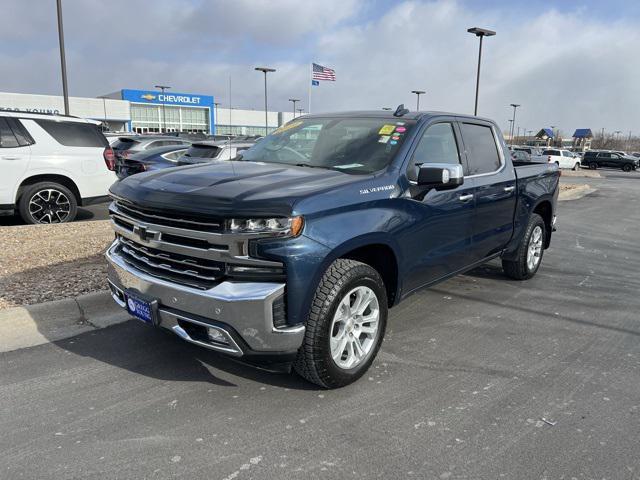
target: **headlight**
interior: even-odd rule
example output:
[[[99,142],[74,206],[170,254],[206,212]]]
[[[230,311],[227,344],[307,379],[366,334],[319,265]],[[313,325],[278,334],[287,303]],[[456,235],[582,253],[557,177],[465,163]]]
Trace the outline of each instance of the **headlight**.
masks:
[[[296,216],[298,217],[284,218],[236,219],[232,219],[228,221],[227,228],[231,233],[275,233],[284,236],[290,236],[297,237],[301,232],[304,224],[302,216]]]

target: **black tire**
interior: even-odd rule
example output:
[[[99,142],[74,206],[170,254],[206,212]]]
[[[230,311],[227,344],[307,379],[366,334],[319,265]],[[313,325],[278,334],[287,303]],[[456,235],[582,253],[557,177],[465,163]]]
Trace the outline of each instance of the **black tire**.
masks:
[[[625,172],[630,172],[632,170],[632,166],[629,164],[625,164],[622,166],[622,170]]]
[[[534,213],[531,216],[520,245],[518,248],[515,260],[502,259],[502,266],[505,273],[508,277],[518,280],[526,280],[531,278],[535,275],[541,264],[544,252],[544,244],[546,237],[546,226],[541,216]],[[530,268],[527,262],[527,256],[529,247],[535,227],[541,227],[542,241],[542,248],[541,248],[538,261],[534,268]]]
[[[577,162],[577,164],[576,162],[572,170],[576,171],[580,169],[580,163]]]
[[[74,194],[66,187],[58,183],[52,182],[40,182],[35,184],[27,186],[22,192],[18,204],[18,208],[20,215],[25,222],[31,224],[37,224],[64,223],[73,221],[77,213],[77,200]],[[35,211],[34,204],[37,202],[44,207],[44,215],[40,209]]]
[[[598,164],[596,162],[593,162],[589,163],[589,168],[593,170],[597,169],[598,168]]]
[[[349,384],[360,378],[368,369],[375,358],[385,334],[388,309],[386,290],[382,279],[377,271],[368,265],[354,260],[338,259],[331,264],[323,276],[315,292],[306,326],[304,341],[298,352],[294,365],[295,371],[309,381],[325,388],[338,388]],[[379,306],[378,328],[370,350],[361,363],[350,369],[344,369],[338,366],[331,355],[330,336],[334,316],[339,303],[351,290],[360,286],[369,287],[376,295]]]

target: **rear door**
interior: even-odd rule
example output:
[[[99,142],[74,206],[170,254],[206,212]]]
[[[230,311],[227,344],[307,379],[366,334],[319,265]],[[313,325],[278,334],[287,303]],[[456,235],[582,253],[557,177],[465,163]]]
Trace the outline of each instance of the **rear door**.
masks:
[[[12,117],[0,117],[0,204],[14,204],[15,200],[15,194],[17,187],[28,167],[31,154],[30,146],[33,142],[33,140],[19,120]]]
[[[410,260],[404,288],[409,291],[435,281],[467,266],[470,261],[472,226],[474,207],[473,193],[474,181],[465,179],[464,184],[454,189],[437,191],[433,189],[426,192],[416,184],[418,167],[426,163],[439,163],[462,164],[466,171],[459,134],[454,118],[445,118],[429,123],[420,134],[420,139],[411,154],[406,174],[412,184],[410,198],[406,198],[412,217],[416,219],[415,225],[405,232],[400,243],[406,246],[406,255]]]
[[[469,177],[465,177],[465,183],[469,180],[475,181],[475,212],[472,219],[472,247],[470,257],[472,263],[480,261],[502,250],[510,240],[513,230],[513,220],[516,202],[516,186],[515,173],[512,163],[506,159],[505,149],[493,123],[477,120],[464,120],[459,123],[469,170]]]

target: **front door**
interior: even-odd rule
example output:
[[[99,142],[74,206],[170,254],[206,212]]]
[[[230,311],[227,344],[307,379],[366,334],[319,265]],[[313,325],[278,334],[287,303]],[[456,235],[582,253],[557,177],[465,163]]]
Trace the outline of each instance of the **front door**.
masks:
[[[439,120],[426,127],[410,159],[407,171],[407,177],[412,184],[410,197],[405,197],[410,217],[417,220],[410,228],[400,234],[404,237],[399,243],[406,246],[405,254],[407,275],[404,288],[407,292],[435,281],[465,267],[470,262],[472,223],[474,208],[474,180],[465,180],[464,184],[454,189],[437,191],[433,189],[426,192],[416,184],[418,167],[425,163],[442,163],[461,164],[466,167],[462,160],[459,135],[455,122]]]

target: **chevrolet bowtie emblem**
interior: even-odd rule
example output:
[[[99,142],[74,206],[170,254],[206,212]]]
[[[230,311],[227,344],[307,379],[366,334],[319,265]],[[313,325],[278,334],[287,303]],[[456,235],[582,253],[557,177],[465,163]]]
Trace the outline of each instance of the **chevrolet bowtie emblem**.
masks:
[[[147,227],[143,226],[134,226],[133,231],[140,239],[140,240],[144,242],[150,240],[154,238],[154,232],[147,231]]]
[[[153,100],[157,97],[155,95],[149,94],[145,94],[141,95],[141,98],[149,101]]]

